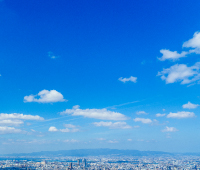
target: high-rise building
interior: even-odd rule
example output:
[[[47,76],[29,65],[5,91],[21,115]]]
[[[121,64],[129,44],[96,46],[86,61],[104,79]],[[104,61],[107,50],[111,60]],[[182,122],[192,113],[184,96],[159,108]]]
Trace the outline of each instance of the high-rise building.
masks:
[[[66,169],[68,170],[72,170],[73,169],[72,164],[73,163],[70,163],[68,168]]]
[[[87,164],[86,159],[83,159],[83,166],[86,167],[87,167]]]
[[[77,158],[77,163],[79,167],[80,165],[80,161],[82,160],[78,159]]]

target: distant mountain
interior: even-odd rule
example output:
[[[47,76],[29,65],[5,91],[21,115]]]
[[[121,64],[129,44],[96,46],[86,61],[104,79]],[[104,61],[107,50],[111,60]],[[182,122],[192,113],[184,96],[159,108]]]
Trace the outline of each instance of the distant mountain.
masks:
[[[120,156],[140,156],[163,155],[173,155],[170,153],[158,151],[145,151],[131,150],[127,150],[109,149],[77,149],[75,150],[69,150],[51,151],[47,151],[28,153],[13,154],[5,155],[2,156],[17,156],[22,157],[20,156],[35,157],[39,157],[43,156],[48,157],[55,157],[72,156],[76,156],[80,157],[89,156],[107,156],[111,155]]]

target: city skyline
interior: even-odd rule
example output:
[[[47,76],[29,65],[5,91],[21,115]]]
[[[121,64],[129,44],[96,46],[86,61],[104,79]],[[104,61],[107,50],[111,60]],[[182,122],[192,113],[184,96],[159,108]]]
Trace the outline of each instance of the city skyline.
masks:
[[[132,149],[144,151],[185,152],[200,152],[199,142],[200,136],[198,131],[200,127],[199,107],[200,103],[199,89],[200,79],[200,23],[198,19],[200,15],[198,7],[200,2],[196,0],[188,1],[180,1],[166,0],[159,2],[154,0],[150,1],[95,1],[90,0],[86,2],[78,0],[73,2],[61,0],[41,1],[37,0],[31,1],[20,0],[16,2],[9,0],[0,0],[0,31],[1,41],[0,60],[0,90],[1,96],[0,109],[0,150],[2,154],[60,150],[101,148],[122,149]]]

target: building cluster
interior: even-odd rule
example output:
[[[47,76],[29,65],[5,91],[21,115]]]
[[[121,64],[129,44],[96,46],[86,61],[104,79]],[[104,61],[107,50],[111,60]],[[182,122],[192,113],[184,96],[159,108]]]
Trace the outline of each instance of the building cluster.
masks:
[[[15,170],[13,169],[26,170],[200,170],[200,157],[188,156],[175,156],[177,157],[169,156],[161,156],[135,157],[115,157],[90,157],[84,158],[76,157],[78,158],[73,157],[51,158],[25,158],[0,158],[0,169]]]

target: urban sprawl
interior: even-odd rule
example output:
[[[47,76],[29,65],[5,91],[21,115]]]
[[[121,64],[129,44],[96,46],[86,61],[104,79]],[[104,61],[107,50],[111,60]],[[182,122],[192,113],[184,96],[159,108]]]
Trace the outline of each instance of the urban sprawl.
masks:
[[[76,157],[50,158],[0,158],[0,169],[5,169],[9,170],[13,169],[30,170],[188,170],[193,169],[200,170],[200,157],[196,156],[161,156],[129,157],[115,157],[88,157],[84,158]]]

